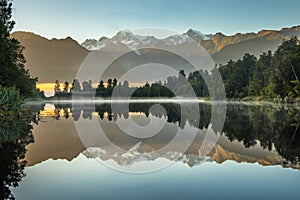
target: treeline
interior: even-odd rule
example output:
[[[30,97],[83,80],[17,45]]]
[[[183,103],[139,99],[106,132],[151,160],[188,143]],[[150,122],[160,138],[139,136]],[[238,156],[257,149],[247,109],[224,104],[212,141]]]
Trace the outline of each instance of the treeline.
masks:
[[[96,112],[101,120],[115,121],[120,118],[124,120],[128,119],[130,112],[135,112],[144,113],[147,118],[150,116],[160,118],[165,117],[167,122],[176,124],[179,128],[184,129],[187,125],[202,130],[206,129],[210,126],[215,133],[220,132],[224,135],[231,141],[239,141],[247,148],[254,147],[258,145],[267,150],[271,151],[275,148],[278,153],[283,157],[284,165],[299,165],[300,147],[300,136],[298,128],[299,124],[299,114],[298,108],[281,105],[250,106],[243,104],[228,104],[226,111],[226,119],[224,123],[224,127],[219,128],[219,119],[223,117],[216,114],[221,107],[216,106],[214,112],[210,104],[199,104],[199,112],[200,118],[195,117],[196,112],[182,112],[180,105],[171,103],[161,104],[164,108],[166,112],[162,110],[151,110],[152,103],[137,103],[129,104],[129,110],[126,104],[118,104],[118,110],[113,110],[111,104],[99,104],[92,107],[87,104],[55,104],[55,105],[55,119],[58,120],[62,117],[67,118],[71,117],[76,121],[81,118],[86,119],[91,119],[94,117],[93,112]]]
[[[58,80],[55,82],[54,91],[54,97],[70,97],[75,94],[81,96],[85,96],[90,97],[88,96],[94,95],[97,97],[111,97],[114,91],[115,96],[122,97],[131,97],[129,96],[136,97],[172,97],[175,95],[167,88],[166,83],[159,82],[150,84],[148,82],[144,85],[139,87],[129,87],[129,83],[126,79],[124,82],[118,82],[117,79],[108,79],[105,83],[102,79],[96,88],[93,87],[92,81],[84,81],[80,84],[78,80],[74,79],[72,85],[66,80],[62,87]]]
[[[200,97],[205,97],[212,96],[211,92],[215,92],[219,89],[218,84],[218,80],[216,71],[219,71],[224,84],[226,96],[229,99],[245,100],[258,99],[274,100],[277,102],[293,102],[300,96],[300,85],[299,81],[300,69],[300,43],[296,36],[286,40],[284,40],[274,53],[274,54],[270,51],[262,53],[259,58],[247,53],[243,57],[243,58],[236,61],[231,60],[225,65],[216,66],[210,73],[206,71],[197,71],[190,73],[187,80],[194,90],[196,95]]]
[[[147,83],[139,87],[130,87],[128,81],[120,82],[116,79],[108,79],[105,83],[102,79],[94,89],[91,81],[85,81],[80,84],[75,78],[69,90],[69,84],[66,80],[62,89],[60,89],[60,83],[56,81],[54,92],[56,97],[69,97],[75,93],[83,96],[93,94],[97,97],[111,97],[114,91],[115,96],[125,97],[129,96],[134,97],[163,97],[186,96],[191,97],[195,94],[198,97],[207,97],[215,95],[220,91],[220,84],[217,77],[218,70],[223,80],[227,99],[233,99],[244,100],[250,97],[260,97],[260,99],[266,99],[279,101],[292,102],[299,97],[300,87],[298,77],[300,73],[300,46],[299,41],[295,36],[288,40],[284,40],[282,44],[277,49],[274,54],[270,51],[261,54],[259,58],[249,54],[245,54],[242,59],[235,61],[231,60],[225,65],[216,66],[211,72],[201,70],[192,72],[186,76],[184,70],[180,70],[178,76],[168,76],[164,82],[160,81],[153,83]],[[192,87],[194,94],[188,93],[190,87]]]
[[[300,45],[297,37],[293,37],[288,40],[285,40],[277,49],[273,55],[271,51],[266,53],[262,53],[258,59],[254,56],[246,53],[243,58],[236,61],[231,60],[225,65],[218,68],[222,76],[225,87],[227,98],[231,98],[240,99],[251,96],[260,96],[266,98],[289,101],[292,101],[299,96],[300,86],[298,78],[300,74]]]
[[[116,78],[112,79],[108,79],[106,82],[102,80],[98,83],[97,87],[93,87],[92,81],[83,81],[80,85],[80,82],[76,79],[74,79],[71,85],[67,80],[64,84],[60,84],[58,80],[56,80],[54,88],[54,97],[70,97],[74,94],[81,96],[87,96],[94,95],[97,97],[110,97],[113,95],[117,97],[174,97],[176,92],[177,96],[181,94],[184,95],[187,90],[187,86],[191,85],[195,92],[196,96],[210,96],[206,85],[202,77],[203,76],[209,76],[208,72],[199,71],[190,73],[187,78],[184,70],[180,70],[177,76],[169,76],[164,82],[160,81],[153,83],[149,83],[147,82],[143,85],[139,87],[130,87],[129,82],[126,80],[120,83]]]

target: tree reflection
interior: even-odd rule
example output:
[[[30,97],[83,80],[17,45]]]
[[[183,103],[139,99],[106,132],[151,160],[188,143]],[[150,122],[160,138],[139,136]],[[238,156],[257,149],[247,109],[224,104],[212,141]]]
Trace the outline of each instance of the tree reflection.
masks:
[[[189,111],[187,116],[181,113],[181,109],[179,104],[171,103],[162,103],[163,110],[156,109],[152,110],[150,109],[153,103],[133,103],[129,105],[129,109],[125,109],[126,104],[113,105],[118,107],[117,113],[112,113],[111,104],[97,104],[93,109],[88,105],[66,105],[68,104],[54,106],[60,109],[65,109],[70,108],[75,121],[81,117],[85,119],[92,119],[92,112],[96,112],[101,120],[115,121],[120,118],[127,119],[129,116],[129,112],[137,112],[144,113],[146,117],[153,116],[159,118],[165,118],[168,123],[176,123],[182,130],[188,124],[196,128],[203,129],[207,129],[210,124],[212,129],[216,134],[220,133],[224,135],[231,141],[237,140],[242,143],[247,148],[259,145],[263,148],[271,151],[274,147],[283,159],[283,165],[292,165],[299,164],[300,148],[300,137],[299,133],[300,111],[295,107],[289,107],[269,105],[262,105],[258,106],[241,104],[227,104],[226,117],[223,129],[220,125],[223,116],[219,115],[218,105],[212,112],[212,106],[209,104],[199,104],[200,119],[195,121],[196,117]],[[215,118],[211,119],[213,111]]]
[[[32,122],[32,116],[31,112],[24,111],[17,114],[12,114],[8,116],[0,116],[0,164],[0,180],[1,184],[0,189],[0,199],[14,199],[14,196],[11,194],[10,187],[17,187],[22,178],[25,176],[24,172],[24,168],[27,162],[24,160],[26,151],[26,145],[33,142],[34,140],[31,130],[32,130],[31,120]]]
[[[296,107],[273,106],[269,105],[261,106],[231,105],[233,106],[228,106],[225,124],[222,132],[231,140],[236,140],[243,142],[244,146],[248,148],[255,145],[259,142],[261,147],[272,151],[273,144],[277,151],[283,158],[283,165],[299,165],[300,147],[300,133],[299,126],[300,120],[299,111]]]

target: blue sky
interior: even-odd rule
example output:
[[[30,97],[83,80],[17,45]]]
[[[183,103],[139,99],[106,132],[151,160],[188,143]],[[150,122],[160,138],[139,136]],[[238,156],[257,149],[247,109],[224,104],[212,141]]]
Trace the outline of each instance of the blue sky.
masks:
[[[70,36],[80,42],[88,38],[94,38],[98,39],[102,36],[112,36],[120,30],[129,29],[136,29],[148,27],[155,27],[169,29],[181,33],[190,28],[196,29],[204,33],[211,33],[222,32],[227,35],[231,35],[240,32],[256,32],[262,29],[279,29],[283,27],[288,27],[296,25],[300,25],[300,0],[273,1],[269,0],[254,0],[250,1],[234,0],[216,0],[212,1],[192,0],[188,1],[166,0],[100,0],[13,0],[14,14],[14,19],[16,22],[15,31],[20,30],[33,32],[48,38],[63,38]]]

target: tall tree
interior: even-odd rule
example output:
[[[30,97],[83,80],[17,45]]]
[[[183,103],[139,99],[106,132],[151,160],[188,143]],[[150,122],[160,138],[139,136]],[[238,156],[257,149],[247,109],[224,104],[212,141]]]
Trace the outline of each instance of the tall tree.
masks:
[[[116,87],[118,82],[116,78],[114,78],[112,83],[113,87]]]
[[[104,88],[104,81],[102,80],[100,80],[98,87],[99,88]]]
[[[299,41],[297,37],[293,37],[288,40],[285,40],[278,48],[274,54],[274,57],[272,62],[273,68],[271,77],[270,86],[273,96],[279,95],[281,97],[289,96],[294,97],[298,95],[295,89],[295,83],[299,84],[298,78],[300,74],[300,65],[299,67],[300,59],[300,48]]]
[[[69,89],[69,82],[67,81],[65,81],[63,91],[63,93],[68,93]]]
[[[24,48],[20,45],[19,41],[13,38],[10,38],[10,33],[16,23],[11,19],[12,15],[12,0],[0,0],[0,67],[0,85],[7,87],[14,87],[20,91],[20,93],[28,97],[32,95],[35,89],[35,85],[37,81],[37,78],[31,78],[28,70],[26,70],[24,66],[25,60],[23,53]]]
[[[105,96],[105,91],[104,82],[105,81],[101,80],[100,81],[97,88],[96,89],[96,96],[98,97],[102,96],[101,97]]]
[[[60,86],[60,84],[58,80],[55,81],[54,90],[54,95],[59,95],[61,91]]]
[[[107,88],[112,87],[112,79],[108,79],[107,84]]]
[[[81,91],[81,87],[79,81],[76,79],[74,79],[72,84],[71,93],[77,92]]]
[[[270,75],[271,75],[272,57],[273,59],[272,52],[270,51],[267,52],[269,53],[263,53],[260,57],[258,61],[256,63],[252,76],[250,80],[249,87],[249,95],[256,96],[263,96],[268,95],[268,91],[266,91],[266,88],[269,83]]]

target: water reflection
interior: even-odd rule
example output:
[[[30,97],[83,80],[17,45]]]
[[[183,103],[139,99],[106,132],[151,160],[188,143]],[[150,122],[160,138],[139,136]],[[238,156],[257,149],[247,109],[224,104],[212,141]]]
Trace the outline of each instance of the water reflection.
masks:
[[[176,132],[176,127],[180,129],[185,129],[194,128],[198,129],[198,133],[192,144],[188,150],[184,152],[174,152],[181,155],[174,161],[179,161],[184,163],[189,166],[193,166],[205,161],[215,161],[219,163],[229,160],[234,160],[238,162],[248,162],[252,163],[257,162],[263,165],[281,165],[285,167],[299,168],[300,142],[300,137],[298,128],[299,124],[299,110],[294,107],[287,107],[267,105],[258,106],[239,104],[231,104],[227,105],[226,119],[222,132],[218,124],[218,118],[212,120],[211,105],[205,103],[199,104],[200,118],[198,122],[193,116],[181,115],[179,104],[161,104],[167,112],[161,110],[151,110],[152,103],[134,103],[129,105],[129,112],[121,109],[120,108],[118,113],[113,113],[110,104],[97,104],[94,108],[87,104],[76,104],[58,103],[53,105],[47,105],[46,108],[37,112],[36,119],[46,123],[41,124],[35,128],[35,137],[38,138],[36,143],[28,146],[29,152],[26,156],[30,166],[50,158],[71,160],[82,153],[87,157],[97,157],[103,160],[113,160],[120,165],[129,167],[138,160],[142,159],[154,160],[160,157],[172,159],[172,155],[168,154],[161,155],[157,155],[152,152],[169,143]],[[90,120],[94,118],[97,118],[107,134],[106,135],[113,144],[118,146],[122,151],[126,151],[126,154],[113,150],[109,144],[93,141],[86,152],[86,147],[82,144],[77,134],[72,121],[85,120]],[[138,139],[125,134],[116,127],[114,122],[118,120],[128,120],[129,115],[138,123],[143,124],[147,124],[150,118],[156,118],[167,121],[168,126],[159,134],[147,139]],[[209,154],[205,157],[200,150],[205,134],[210,132],[213,134],[220,134],[219,140]],[[214,112],[218,112],[217,108]]]
[[[254,146],[258,143],[265,149],[272,150],[273,146],[276,150],[283,158],[283,166],[297,166],[299,169],[300,143],[300,130],[298,129],[300,121],[300,113],[295,107],[273,106],[235,106],[237,105],[229,107],[226,120],[224,127],[224,134],[232,141],[237,140],[243,143],[246,148]]]
[[[11,194],[10,187],[17,187],[22,178],[25,176],[24,172],[24,168],[26,164],[25,157],[26,150],[26,146],[34,141],[33,136],[31,131],[32,127],[31,123],[32,119],[31,113],[26,111],[16,114],[10,114],[6,116],[1,116],[0,119],[0,183],[0,199],[14,199],[13,195]]]

